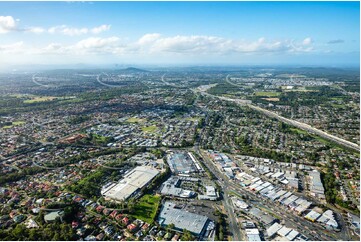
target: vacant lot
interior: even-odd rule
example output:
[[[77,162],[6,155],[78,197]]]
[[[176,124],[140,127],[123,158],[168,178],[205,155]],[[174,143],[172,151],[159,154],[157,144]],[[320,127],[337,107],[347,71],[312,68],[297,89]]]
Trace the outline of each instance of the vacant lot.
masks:
[[[26,123],[23,121],[15,121],[10,125],[4,126],[3,129],[7,129],[11,128],[15,126],[18,126]]]
[[[152,223],[154,221],[158,207],[160,203],[161,199],[161,197],[157,195],[152,195],[146,194],[136,203],[133,215],[135,218],[139,219],[148,223]]]
[[[154,132],[158,129],[157,126],[153,125],[152,126],[148,126],[142,127],[142,131],[144,132],[153,133]]]
[[[135,117],[131,117],[133,118],[130,118],[126,121],[129,123],[143,123],[147,120],[139,118]]]
[[[261,98],[264,100],[272,102],[277,102],[281,99],[277,98]]]
[[[43,102],[55,100],[58,97],[44,96],[45,97],[35,96],[37,97],[33,97],[29,100],[24,100],[24,103],[28,103],[31,104],[29,103]]]
[[[276,97],[280,95],[282,93],[278,92],[255,92],[256,97],[257,96],[264,97]]]

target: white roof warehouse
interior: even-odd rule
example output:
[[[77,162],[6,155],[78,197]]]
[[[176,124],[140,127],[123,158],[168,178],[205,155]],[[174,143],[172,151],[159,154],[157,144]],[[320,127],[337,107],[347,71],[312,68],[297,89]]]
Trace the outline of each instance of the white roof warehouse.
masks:
[[[185,229],[198,236],[205,232],[207,223],[209,219],[205,216],[200,215],[188,212],[184,210],[176,208],[176,204],[169,202],[165,202],[162,208],[159,216],[158,221],[161,226],[166,226],[170,224],[174,224],[176,230],[181,231]]]
[[[112,184],[111,186],[107,186],[106,189],[102,190],[101,193],[105,197],[120,201],[125,200],[131,196],[149,183],[153,178],[159,174],[158,170],[151,167],[145,166],[138,166],[125,175],[125,177],[117,183]]]

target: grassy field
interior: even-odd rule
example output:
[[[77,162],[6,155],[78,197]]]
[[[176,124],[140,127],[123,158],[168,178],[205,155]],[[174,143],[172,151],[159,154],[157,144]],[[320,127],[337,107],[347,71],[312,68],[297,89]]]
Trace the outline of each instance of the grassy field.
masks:
[[[255,92],[256,97],[257,96],[268,97],[277,97],[282,93],[278,92]]]
[[[292,89],[287,89],[287,86],[283,86],[281,87],[283,92],[319,92],[319,90],[307,89],[306,87],[302,86],[296,86]]]
[[[32,97],[32,99],[28,100],[24,100],[24,103],[28,103],[29,104],[39,102],[43,102],[55,100],[58,97],[46,96],[34,96],[36,97]]]
[[[156,215],[157,210],[161,200],[161,196],[155,195],[155,196],[147,194],[146,194],[139,200],[135,206],[134,213],[132,214],[135,218],[139,219],[148,223],[153,223],[154,220]]]
[[[308,134],[308,132],[297,128],[290,128],[291,131],[295,133],[306,135]]]
[[[7,129],[11,128],[15,126],[18,126],[26,123],[23,121],[14,121],[16,122],[12,122],[12,125],[4,126],[3,129]]]
[[[143,123],[147,120],[144,119],[136,118],[137,117],[133,117],[131,118],[130,118],[126,121],[129,123]]]
[[[278,98],[261,98],[264,100],[272,102],[277,102],[281,100]]]
[[[153,133],[158,130],[157,126],[153,125],[149,126],[146,126],[142,127],[142,131],[145,132],[149,133]]]
[[[195,122],[198,121],[199,123],[200,118],[198,117],[190,117],[186,118],[187,121],[191,121]]]

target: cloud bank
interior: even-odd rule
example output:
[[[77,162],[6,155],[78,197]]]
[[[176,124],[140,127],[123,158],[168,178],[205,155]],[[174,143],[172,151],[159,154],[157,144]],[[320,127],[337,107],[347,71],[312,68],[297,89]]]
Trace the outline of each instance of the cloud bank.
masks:
[[[26,32],[38,34],[44,33],[57,34],[61,34],[70,36],[74,36],[88,34],[99,34],[106,31],[110,30],[111,26],[106,24],[90,28],[86,27],[78,28],[65,25],[55,26],[47,28],[35,26],[36,27],[19,27],[18,22],[19,24],[20,20],[16,20],[11,16],[0,16],[0,34],[6,34],[10,32]]]

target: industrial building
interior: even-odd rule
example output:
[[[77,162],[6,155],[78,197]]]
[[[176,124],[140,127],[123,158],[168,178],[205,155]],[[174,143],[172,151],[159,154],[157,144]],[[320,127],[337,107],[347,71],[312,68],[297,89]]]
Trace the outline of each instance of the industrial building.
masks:
[[[126,174],[123,179],[116,183],[111,184],[106,187],[102,189],[101,193],[104,197],[120,201],[124,201],[136,193],[145,186],[155,177],[160,173],[157,169],[147,166],[138,166]]]
[[[162,206],[158,219],[158,223],[163,227],[165,227],[170,224],[174,224],[176,230],[181,232],[186,229],[196,236],[201,236],[206,233],[210,220],[205,216],[200,215],[188,212],[176,206],[176,204],[166,201]]]
[[[247,241],[261,241],[260,234],[259,230],[257,228],[253,228],[251,229],[247,229],[245,230],[247,238]]]
[[[268,214],[262,212],[260,209],[253,207],[254,208],[250,209],[249,214],[250,215],[258,219],[258,221],[262,222],[265,226],[267,226],[273,223],[276,219]]]
[[[318,171],[314,170],[309,172],[310,182],[310,194],[320,199],[325,199],[324,190],[323,184],[322,183],[320,174]]]
[[[268,240],[269,239],[275,237],[276,235],[280,236],[279,240],[284,241],[289,241],[304,240],[305,237],[297,231],[293,229],[289,228],[278,223],[275,223],[267,229]]]

